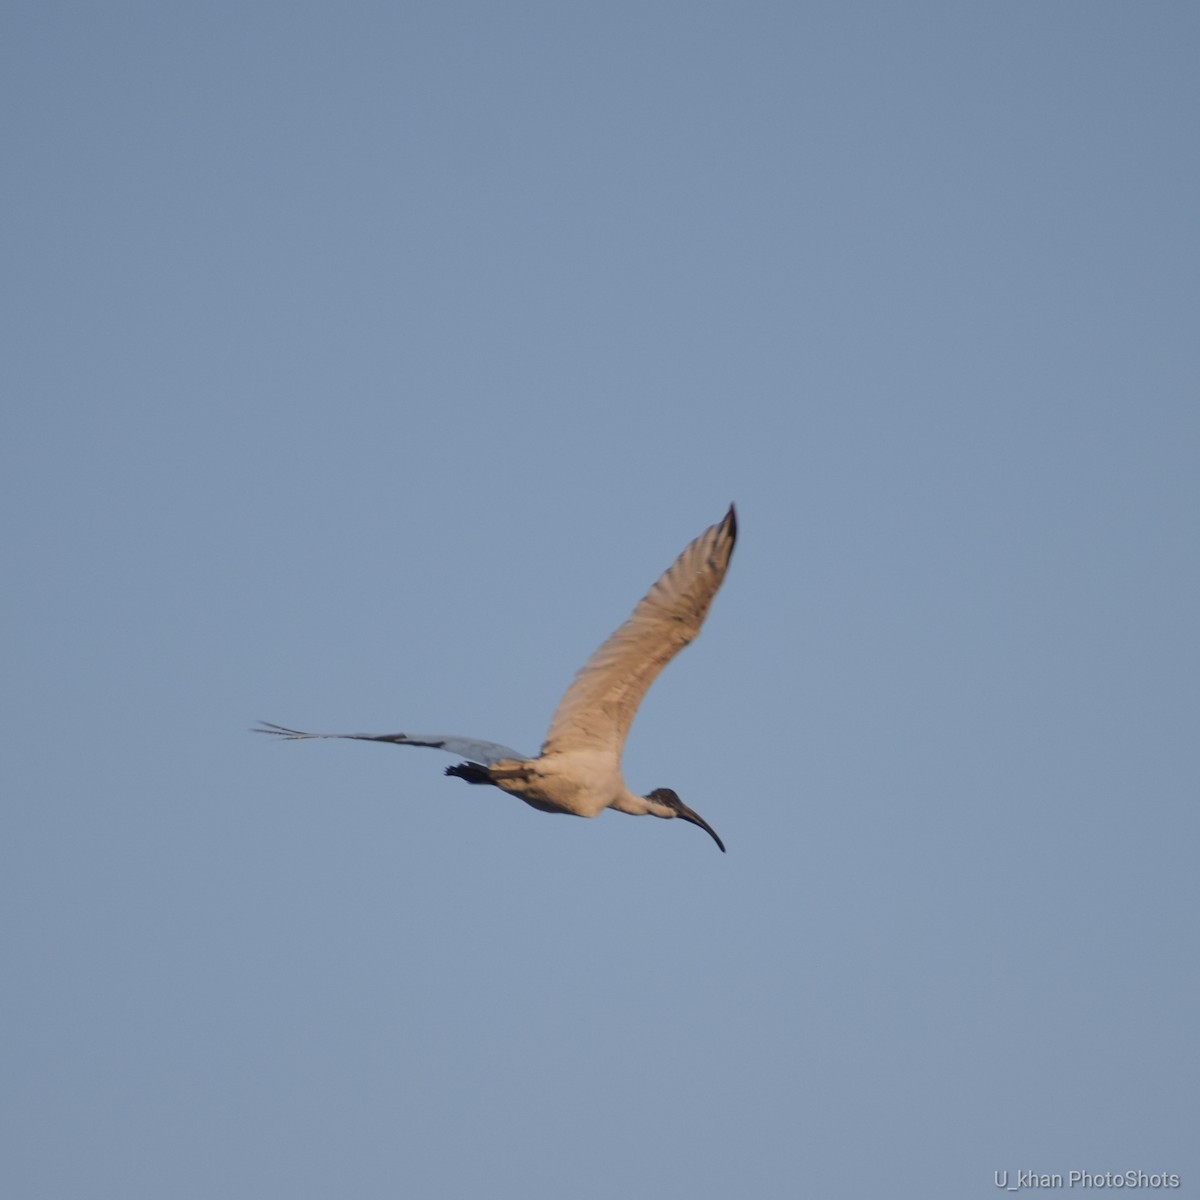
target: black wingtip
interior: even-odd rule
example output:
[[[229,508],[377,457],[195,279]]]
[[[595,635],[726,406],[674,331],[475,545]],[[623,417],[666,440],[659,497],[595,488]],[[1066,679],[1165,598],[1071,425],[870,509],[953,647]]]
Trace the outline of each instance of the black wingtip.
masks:
[[[731,502],[723,523],[728,524],[731,543],[736,541],[738,529],[735,505]]]

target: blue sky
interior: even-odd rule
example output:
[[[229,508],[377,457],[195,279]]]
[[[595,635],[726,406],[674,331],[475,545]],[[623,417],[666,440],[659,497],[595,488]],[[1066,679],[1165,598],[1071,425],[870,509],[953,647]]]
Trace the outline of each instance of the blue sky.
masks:
[[[995,1171],[1174,1172],[1197,1193],[1197,763],[1200,462],[1199,14],[1193,5],[555,4],[35,5],[16,0],[2,14],[4,543],[3,1167],[11,1196],[165,1197],[963,1197],[996,1195]],[[728,855],[681,821],[553,818],[442,776],[444,755],[351,743],[272,744],[246,731],[259,718],[316,729],[450,730],[535,750],[569,677],[683,547],[735,500],[742,538],[705,632],[650,691],[624,756],[632,788],[673,787],[722,834]]]

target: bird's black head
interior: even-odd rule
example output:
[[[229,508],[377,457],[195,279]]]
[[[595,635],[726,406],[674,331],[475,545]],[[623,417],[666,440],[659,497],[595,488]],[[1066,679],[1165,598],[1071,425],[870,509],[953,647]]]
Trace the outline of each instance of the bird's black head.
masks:
[[[668,788],[657,788],[647,795],[645,799],[663,806],[670,811],[661,815],[681,818],[705,830],[713,839],[724,854],[725,848],[720,838],[707,822],[682,802],[676,792]]]

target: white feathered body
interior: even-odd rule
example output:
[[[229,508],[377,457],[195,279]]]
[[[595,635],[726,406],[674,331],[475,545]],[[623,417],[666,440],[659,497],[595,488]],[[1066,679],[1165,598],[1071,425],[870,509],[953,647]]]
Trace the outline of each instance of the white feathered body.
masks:
[[[566,813],[591,818],[610,807],[630,811],[623,802],[629,793],[621,774],[619,762],[610,751],[587,747],[545,754],[536,759],[520,761],[502,760],[491,765],[489,773],[495,785],[541,811]]]

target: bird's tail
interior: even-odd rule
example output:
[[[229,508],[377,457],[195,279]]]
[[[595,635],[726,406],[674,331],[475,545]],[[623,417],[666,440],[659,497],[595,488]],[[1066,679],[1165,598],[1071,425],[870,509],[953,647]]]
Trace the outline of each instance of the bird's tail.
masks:
[[[464,762],[445,768],[445,775],[461,778],[472,784],[490,784],[494,782],[489,768],[472,762]]]

